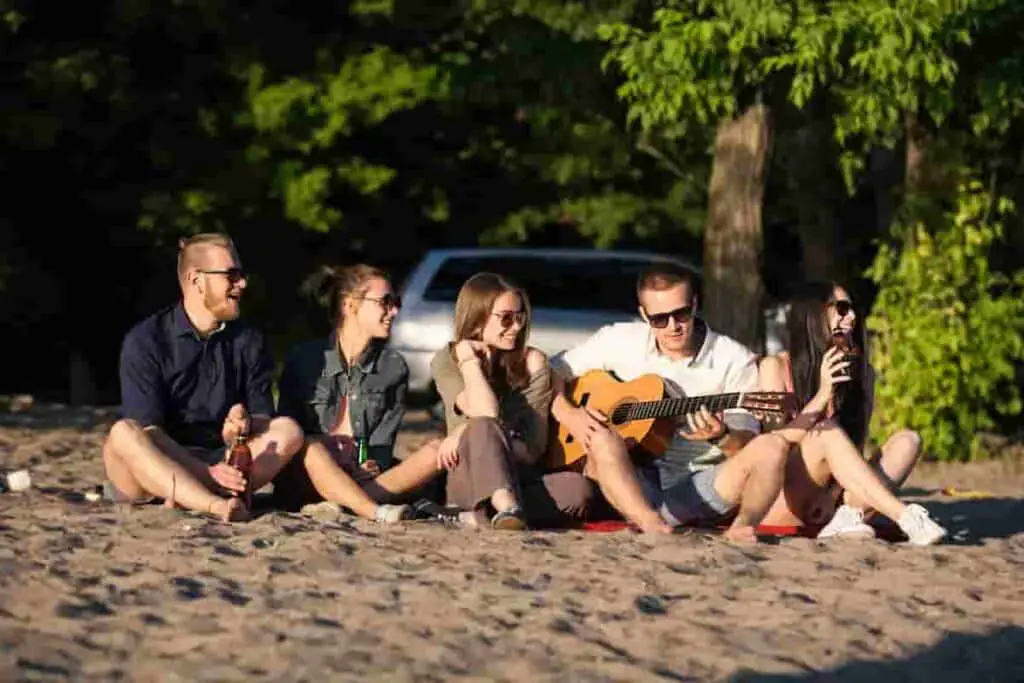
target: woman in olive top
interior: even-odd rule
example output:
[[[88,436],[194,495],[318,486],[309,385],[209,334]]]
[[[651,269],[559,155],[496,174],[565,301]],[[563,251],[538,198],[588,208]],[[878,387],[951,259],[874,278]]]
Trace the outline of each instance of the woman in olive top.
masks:
[[[539,463],[548,440],[548,419],[552,398],[551,373],[545,353],[526,345],[530,327],[530,308],[526,293],[494,273],[479,273],[471,277],[460,290],[455,307],[455,340],[437,353],[431,363],[432,374],[445,408],[448,435],[440,445],[439,462],[448,471],[447,488],[448,504],[473,512],[476,525],[490,523],[494,528],[516,530],[531,526],[553,525],[584,517],[593,492],[590,482],[578,472],[543,473]]]
[[[385,272],[364,264],[339,269],[325,268],[322,288],[327,295],[336,330],[327,338],[297,344],[288,357],[279,384],[279,413],[297,420],[306,433],[306,447],[275,480],[275,498],[278,505],[287,509],[298,509],[305,504],[324,500],[346,507],[358,515],[386,523],[396,522],[409,516],[409,506],[383,503],[413,490],[438,475],[437,439],[396,465],[392,453],[397,432],[405,412],[409,370],[401,355],[386,345],[401,304]]]

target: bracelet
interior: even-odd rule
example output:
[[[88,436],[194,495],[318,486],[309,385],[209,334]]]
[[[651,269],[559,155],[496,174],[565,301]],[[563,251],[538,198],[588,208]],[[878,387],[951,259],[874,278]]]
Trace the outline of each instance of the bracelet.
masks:
[[[481,360],[479,357],[474,355],[473,357],[469,358],[459,361],[458,366],[460,369],[464,365],[468,363],[476,362],[480,362]]]

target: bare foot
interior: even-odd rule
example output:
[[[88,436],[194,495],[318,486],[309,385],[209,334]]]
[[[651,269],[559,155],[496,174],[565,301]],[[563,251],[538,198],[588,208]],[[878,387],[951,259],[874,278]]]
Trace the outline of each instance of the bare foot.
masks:
[[[642,533],[647,534],[674,534],[674,528],[662,520],[655,520],[648,524],[638,525]]]
[[[672,534],[674,531],[672,526],[667,523],[661,515],[656,512],[634,523],[645,534]]]
[[[753,527],[748,525],[734,525],[729,528],[723,533],[723,537],[728,540],[733,542],[749,544],[756,544],[758,540]]]
[[[223,521],[230,522],[234,522],[245,521],[249,519],[249,512],[240,499],[236,497],[220,499],[210,507],[210,513]]]

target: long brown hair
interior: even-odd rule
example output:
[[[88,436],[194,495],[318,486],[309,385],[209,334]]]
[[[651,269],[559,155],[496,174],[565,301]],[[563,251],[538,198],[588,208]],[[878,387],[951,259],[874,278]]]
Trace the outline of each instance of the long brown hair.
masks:
[[[355,264],[348,266],[322,266],[308,282],[309,289],[313,291],[318,301],[327,308],[331,324],[339,329],[344,319],[344,303],[347,298],[363,296],[367,292],[369,282],[374,279],[390,280],[388,274],[382,269],[365,264]]]
[[[492,384],[498,393],[508,389],[520,389],[530,381],[526,363],[526,342],[529,336],[531,320],[531,308],[526,292],[502,276],[494,273],[482,272],[470,277],[461,287],[456,301],[454,322],[455,340],[448,348],[454,359],[454,346],[464,339],[481,340],[481,334],[491,315],[495,301],[505,293],[512,292],[519,296],[525,317],[524,323],[517,336],[514,350],[497,353],[495,362],[488,371]]]
[[[834,290],[842,284],[828,281],[811,281],[799,285],[790,301],[790,310],[788,316],[788,344],[792,367],[794,391],[801,405],[806,404],[818,391],[820,383],[820,368],[823,356],[830,346],[830,337],[825,309],[833,299]],[[861,360],[851,367],[857,379],[837,386],[835,403],[839,424],[858,447],[863,447],[867,433],[867,360],[866,337],[861,315],[858,314],[853,332],[853,341],[865,352]]]

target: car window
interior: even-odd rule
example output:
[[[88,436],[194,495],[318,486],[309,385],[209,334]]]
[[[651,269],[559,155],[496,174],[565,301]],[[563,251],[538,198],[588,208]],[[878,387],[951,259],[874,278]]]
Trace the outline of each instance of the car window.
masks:
[[[452,303],[456,300],[459,289],[469,277],[478,272],[493,272],[505,276],[526,290],[533,306],[558,309],[611,311],[629,314],[636,314],[635,284],[640,271],[649,265],[649,261],[614,258],[585,258],[502,255],[504,256],[450,257],[444,261],[424,293],[424,300]]]

